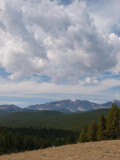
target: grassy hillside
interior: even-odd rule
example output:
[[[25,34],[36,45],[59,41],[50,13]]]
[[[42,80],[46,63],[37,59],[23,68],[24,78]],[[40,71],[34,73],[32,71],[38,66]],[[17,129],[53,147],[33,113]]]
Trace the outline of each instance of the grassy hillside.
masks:
[[[51,147],[46,149],[42,149],[35,151],[29,151],[21,153],[0,156],[0,159],[3,160],[120,160],[120,140],[114,140],[110,141],[92,142],[86,143],[82,143],[70,145],[68,145],[57,147]]]
[[[4,126],[17,127],[27,127],[31,126],[38,127],[43,127],[58,128],[70,130],[80,130],[81,125],[85,123],[87,123],[87,125],[90,121],[95,120],[97,121],[98,120],[101,113],[104,113],[105,116],[107,114],[109,110],[107,109],[102,109],[100,110],[99,110],[87,112],[75,114],[63,114],[59,112],[53,111],[49,111],[31,112],[22,112],[12,113],[10,114],[0,118],[0,124]]]

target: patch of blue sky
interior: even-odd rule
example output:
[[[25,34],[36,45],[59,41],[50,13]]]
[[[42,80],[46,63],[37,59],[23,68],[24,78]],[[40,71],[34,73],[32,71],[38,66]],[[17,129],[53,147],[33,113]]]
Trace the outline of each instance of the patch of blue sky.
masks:
[[[109,89],[106,90],[115,94],[119,92],[120,94],[120,85],[113,87]]]
[[[5,78],[9,77],[11,74],[11,73],[6,72],[4,68],[0,68],[0,77]]]
[[[0,96],[0,103],[2,101],[6,101],[6,105],[8,101],[9,102],[20,100],[22,98],[22,101],[24,101],[24,97],[23,97],[19,98],[21,97],[17,97],[5,96]]]
[[[120,24],[117,24],[113,26],[111,30],[111,32],[115,33],[116,35],[120,37]]]
[[[115,74],[111,72],[103,72],[102,74],[98,75],[97,76],[97,77],[99,80],[100,81],[107,79],[120,79],[120,75],[119,74]]]
[[[41,76],[37,75],[38,74],[34,74],[31,76],[25,76],[27,75],[23,76],[22,76],[17,79],[14,80],[17,82],[23,81],[26,80],[24,81],[28,80],[28,81],[33,79],[34,80],[38,83],[46,82],[50,82],[51,80],[51,78],[45,75]]]
[[[71,3],[72,3],[73,0],[57,0],[59,3],[59,4],[68,5]],[[55,1],[56,0],[51,0],[51,1]]]
[[[42,82],[50,82],[51,80],[51,78],[46,75],[40,76],[36,74],[33,74],[33,78],[35,78],[37,82],[41,83]]]
[[[62,4],[67,5],[68,5],[74,0],[60,0]]]

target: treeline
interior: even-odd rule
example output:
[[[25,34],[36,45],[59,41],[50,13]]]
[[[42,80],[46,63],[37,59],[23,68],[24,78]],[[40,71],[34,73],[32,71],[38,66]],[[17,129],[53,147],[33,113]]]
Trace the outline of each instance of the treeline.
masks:
[[[101,114],[101,115],[98,122],[94,121],[93,121],[87,126],[88,125],[84,125],[82,126],[79,138],[79,142],[83,142],[96,141],[105,140],[120,139],[120,110],[115,103],[114,105],[113,103],[112,107],[105,118],[103,114]]]
[[[79,133],[77,132],[61,130],[62,129],[45,129],[47,128],[40,129],[29,127],[31,128],[12,128],[0,127],[0,155],[2,154],[15,152],[19,152],[29,150],[31,150],[49,147],[54,146],[58,146],[68,144],[73,144],[77,142],[79,135]]]

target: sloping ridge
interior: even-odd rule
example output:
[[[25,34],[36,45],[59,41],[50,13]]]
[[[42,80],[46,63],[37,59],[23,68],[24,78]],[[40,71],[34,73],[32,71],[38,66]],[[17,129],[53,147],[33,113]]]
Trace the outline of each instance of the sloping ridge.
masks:
[[[100,159],[107,160],[120,160],[120,140],[113,140],[111,141],[92,142],[84,143],[80,143],[76,144],[68,145],[57,147],[53,147],[45,149],[41,149],[36,151],[28,151],[23,153],[19,153],[15,154],[7,155],[0,156],[1,160],[35,160],[57,160],[102,160]]]

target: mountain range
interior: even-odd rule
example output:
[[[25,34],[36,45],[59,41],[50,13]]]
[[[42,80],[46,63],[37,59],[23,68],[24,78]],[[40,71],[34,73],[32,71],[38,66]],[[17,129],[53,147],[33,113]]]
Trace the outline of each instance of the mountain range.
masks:
[[[67,99],[69,100],[63,100],[41,104],[32,105],[25,108],[22,108],[12,104],[10,105],[0,105],[0,111],[5,112],[21,112],[26,111],[33,112],[45,110],[52,110],[61,112],[66,113],[72,113],[83,112],[95,110],[106,108],[110,108],[111,107],[113,103],[117,104],[117,106],[120,106],[120,101],[118,100],[110,101],[106,103],[101,104],[95,103],[89,101],[83,100],[73,100]]]

